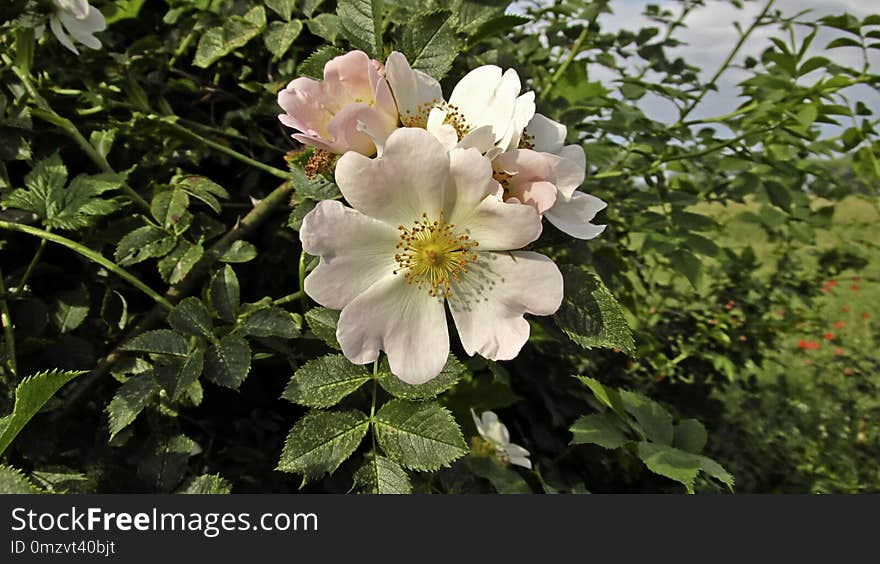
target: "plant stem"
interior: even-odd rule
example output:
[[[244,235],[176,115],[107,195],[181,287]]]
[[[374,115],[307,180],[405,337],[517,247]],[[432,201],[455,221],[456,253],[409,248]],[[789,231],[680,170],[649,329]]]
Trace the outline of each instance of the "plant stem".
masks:
[[[47,239],[41,239],[38,248],[27,267],[13,294],[18,294],[22,292],[41,257],[46,246]],[[47,228],[45,232],[49,233],[51,232],[51,228]]]
[[[696,98],[689,104],[683,110],[676,125],[680,125],[685,119],[699,104],[728,68],[748,38],[760,24],[775,3],[775,0],[768,0],[766,4],[761,12],[741,36],[731,52],[712,77],[703,87]]]
[[[76,252],[86,258],[104,267],[146,294],[156,302],[156,304],[167,310],[173,309],[173,304],[168,300],[153,290],[136,277],[100,254],[74,241],[48,231],[20,224],[3,221],[0,221],[0,229],[21,232],[60,244]]]
[[[3,279],[2,269],[0,269],[0,324],[2,324],[5,345],[7,356],[7,362],[13,379],[17,379],[17,369],[14,330],[8,304],[5,297],[6,291],[5,285]]]
[[[298,290],[298,291],[283,297],[273,300],[272,305],[280,305],[284,304],[300,299],[303,295],[303,290]]]
[[[551,77],[541,96],[548,97],[562,76],[571,64],[579,52],[582,45],[589,34],[589,26],[585,26],[573,44],[567,57],[557,69]]]
[[[304,290],[304,281],[306,277],[306,265],[305,260],[306,254],[304,250],[302,250],[299,258],[298,273],[299,287],[302,294],[301,297],[303,312],[308,308],[308,300]]]
[[[183,136],[196,141],[260,170],[279,178],[288,180],[292,177],[289,172],[271,166],[251,158],[223,145],[210,140],[177,123],[175,119],[169,116],[163,117],[151,113],[147,118],[157,121],[167,126]]]

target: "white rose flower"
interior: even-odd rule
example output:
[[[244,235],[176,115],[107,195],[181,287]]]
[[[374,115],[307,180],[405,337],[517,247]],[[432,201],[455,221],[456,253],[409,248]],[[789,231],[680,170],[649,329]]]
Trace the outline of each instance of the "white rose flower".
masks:
[[[530,469],[532,468],[531,462],[528,458],[530,454],[528,450],[521,446],[510,442],[509,431],[493,411],[484,411],[479,419],[473,410],[470,410],[478,432],[482,438],[495,447],[497,453],[502,460],[510,464],[521,466]]]
[[[300,235],[304,252],[321,257],[319,265],[305,280],[305,292],[319,304],[341,311],[336,334],[344,355],[357,365],[375,362],[381,349],[386,352],[392,373],[409,384],[421,384],[437,376],[445,365],[450,347],[445,306],[447,302],[465,351],[498,361],[515,358],[529,337],[530,327],[523,314],[550,315],[559,308],[563,295],[563,279],[557,267],[549,258],[534,252],[516,251],[540,237],[541,219],[531,206],[502,203],[496,196],[499,187],[492,175],[491,163],[474,148],[448,151],[435,137],[422,129],[400,128],[388,137],[381,155],[372,159],[351,150],[338,160],[334,176],[350,208],[337,201],[322,201],[304,219]]]
[[[106,21],[101,12],[89,4],[88,0],[53,0],[55,11],[50,17],[50,29],[60,43],[75,54],[79,54],[74,41],[92,49],[100,49],[101,43],[93,34],[106,29]]]

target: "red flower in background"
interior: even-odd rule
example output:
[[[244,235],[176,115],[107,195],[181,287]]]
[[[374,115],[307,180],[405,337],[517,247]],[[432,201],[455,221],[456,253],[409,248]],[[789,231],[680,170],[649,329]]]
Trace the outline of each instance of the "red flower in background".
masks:
[[[824,335],[824,339],[829,340],[833,340],[835,336],[834,333],[830,332],[826,332]]]
[[[866,320],[870,318],[870,314],[866,313],[862,313],[862,318]]]
[[[852,291],[856,292],[860,290],[860,286],[856,284],[852,284],[850,288]]]
[[[845,375],[849,376],[853,374],[853,369],[851,368],[845,368],[844,373]]]
[[[820,348],[820,344],[816,341],[812,341],[800,340],[798,343],[798,347],[804,350],[816,350]]]
[[[825,282],[824,286],[828,288],[832,288],[837,286],[839,285],[838,281],[832,279]]]
[[[838,347],[834,349],[834,355],[837,356],[842,356],[844,353],[843,349]]]
[[[841,310],[843,313],[847,313],[850,311],[850,307],[848,305],[844,305],[841,309]]]
[[[845,325],[844,321],[840,320],[835,323],[835,327],[839,329],[839,328],[843,328]]]

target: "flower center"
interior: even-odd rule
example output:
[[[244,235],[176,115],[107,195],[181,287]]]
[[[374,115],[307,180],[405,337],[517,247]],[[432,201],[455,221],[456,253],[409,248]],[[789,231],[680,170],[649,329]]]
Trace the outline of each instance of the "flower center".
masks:
[[[428,117],[432,110],[436,108],[443,110],[446,114],[443,123],[452,126],[455,130],[458,136],[459,141],[471,130],[471,126],[467,122],[464,116],[456,106],[449,104],[443,100],[434,99],[423,103],[414,111],[406,110],[401,117],[401,121],[404,127],[416,127],[424,129],[427,127]]]
[[[395,247],[401,251],[394,255],[399,267],[393,274],[403,271],[408,284],[415,284],[420,288],[427,288],[430,296],[448,298],[450,294],[452,281],[460,282],[462,275],[468,272],[467,265],[476,261],[477,255],[472,251],[479,243],[470,240],[468,235],[455,233],[455,225],[446,222],[442,209],[437,220],[431,221],[427,214],[423,213],[421,219],[415,221],[412,227],[398,226],[401,241]]]

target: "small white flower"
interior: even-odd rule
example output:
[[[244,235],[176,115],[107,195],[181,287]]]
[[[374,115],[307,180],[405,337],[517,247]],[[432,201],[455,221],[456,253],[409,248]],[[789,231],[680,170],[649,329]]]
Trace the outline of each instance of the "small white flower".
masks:
[[[100,11],[89,4],[88,0],[53,0],[55,11],[50,17],[50,29],[62,45],[77,55],[80,53],[75,46],[74,41],[92,49],[100,49],[101,43],[93,34],[106,29],[106,20]]]
[[[510,436],[507,428],[493,411],[484,411],[479,419],[473,410],[470,410],[476,427],[481,437],[495,447],[500,457],[505,461],[511,464],[521,466],[530,469],[532,468],[531,462],[528,458],[530,454],[524,447],[510,442]]]

